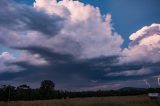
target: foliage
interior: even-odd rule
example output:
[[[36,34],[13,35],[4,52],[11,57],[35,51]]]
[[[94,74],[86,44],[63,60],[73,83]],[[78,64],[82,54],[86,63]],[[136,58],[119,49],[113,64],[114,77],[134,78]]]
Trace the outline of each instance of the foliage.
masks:
[[[41,84],[40,88],[34,89],[25,84],[20,86],[16,87],[9,85],[2,85],[0,88],[0,101],[9,101],[26,100],[39,100],[56,99],[60,99],[73,98],[77,98],[82,97],[80,98],[93,97],[98,97],[115,96],[121,96],[136,95],[140,95],[147,94],[150,92],[160,92],[160,89],[158,88],[151,88],[147,89],[141,88],[128,88],[130,87],[120,89],[118,90],[100,91],[102,90],[94,91],[89,91],[73,92],[57,90],[55,90],[55,83],[50,80],[45,80],[41,82]]]

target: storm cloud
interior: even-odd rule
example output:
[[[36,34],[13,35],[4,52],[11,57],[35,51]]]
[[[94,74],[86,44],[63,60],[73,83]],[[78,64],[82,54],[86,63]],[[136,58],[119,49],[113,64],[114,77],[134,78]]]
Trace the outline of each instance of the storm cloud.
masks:
[[[152,78],[159,74],[160,64],[160,38],[159,40],[160,32],[160,28],[159,24],[153,24],[150,26],[146,26],[135,33],[134,33],[129,37],[131,41],[127,48],[122,48],[123,38],[115,30],[112,25],[112,18],[111,14],[102,15],[98,7],[93,7],[92,5],[81,3],[80,1],[64,0],[60,1],[52,0],[36,0],[32,6],[17,3],[11,0],[1,0],[0,3],[0,45],[9,49],[18,50],[18,55],[4,51],[0,55],[0,83],[28,83],[36,87],[41,80],[50,79],[54,81],[59,89],[67,89],[80,90],[89,89],[93,90],[100,89],[111,89],[118,88],[129,85],[129,82],[138,81],[138,84],[144,84],[143,79]]]

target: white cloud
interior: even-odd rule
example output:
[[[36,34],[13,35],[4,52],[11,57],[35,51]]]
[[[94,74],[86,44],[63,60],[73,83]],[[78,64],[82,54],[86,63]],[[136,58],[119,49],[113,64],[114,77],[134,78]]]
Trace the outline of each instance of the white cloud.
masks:
[[[134,33],[130,36],[130,40],[132,40],[128,48],[125,48],[122,53],[122,57],[120,59],[120,63],[136,62],[151,63],[155,63],[160,62],[160,24],[153,24],[150,26],[146,26],[141,29],[135,33]]]
[[[31,54],[27,52],[22,52],[19,56],[15,56],[12,54],[8,52],[2,52],[0,55],[0,73],[9,72],[18,72],[23,70],[25,69],[14,63],[21,62],[26,62],[28,64],[36,66],[48,65],[49,63],[43,58],[39,56],[41,55],[35,54]]]
[[[111,15],[107,14],[105,20],[103,17],[100,13],[100,12],[99,8],[96,8],[90,5],[86,5],[78,1],[67,0],[63,0],[58,2],[54,0],[48,0],[48,2],[45,2],[45,0],[36,0],[35,4],[34,2],[34,7],[40,10],[45,10],[48,14],[53,15],[51,14],[56,14],[66,19],[63,27],[59,33],[55,36],[49,40],[47,42],[48,47],[52,49],[57,52],[62,53],[72,54],[73,55],[80,58],[93,58],[101,56],[105,56],[118,55],[121,51],[121,47],[120,47],[123,42],[123,40],[120,35],[117,34],[112,31],[111,19]]]
[[[54,0],[41,0],[37,0],[34,4],[35,10],[30,8],[22,7],[15,5],[14,10],[20,18],[16,19],[21,21],[18,24],[22,30],[12,30],[12,28],[5,28],[0,26],[0,36],[2,44],[6,45],[13,48],[20,48],[33,46],[42,47],[47,49],[53,52],[56,52],[62,54],[69,54],[74,56],[78,58],[93,58],[103,56],[108,56],[119,55],[121,51],[121,46],[123,42],[122,37],[115,32],[111,31],[113,30],[111,23],[111,15],[107,14],[105,17],[101,15],[99,8],[89,5],[85,5],[85,4],[78,1],[67,0],[63,0],[58,2]],[[59,25],[58,23],[60,19],[55,18],[54,15],[57,15],[64,19],[62,28],[56,32],[56,24],[59,29]],[[20,8],[24,8],[31,13],[29,18],[28,14],[21,14],[20,10],[23,12]],[[44,11],[47,13],[43,15],[39,15],[39,13]],[[33,19],[31,15],[32,13],[36,14]],[[9,18],[7,18],[6,21],[13,21]],[[10,13],[8,13],[6,17],[10,17]],[[48,34],[52,34],[48,38]],[[25,29],[27,25],[29,28]],[[35,21],[37,17],[38,21]],[[6,35],[5,37],[2,35]],[[42,27],[47,26],[44,28]],[[14,20],[13,25],[15,21]],[[13,22],[8,22],[11,23]]]
[[[0,55],[0,59],[6,61],[10,60],[14,60],[16,58],[8,52],[2,52]]]
[[[48,61],[43,58],[38,54],[32,54],[28,52],[25,52],[21,53],[21,54],[16,61],[19,62],[27,62],[29,64],[37,66],[47,65],[50,63]]]
[[[153,24],[150,26],[145,26],[139,30],[135,33],[131,34],[129,38],[131,38],[129,39],[133,41],[137,40],[141,40],[143,38],[148,36],[152,36],[154,34],[160,34],[160,24]],[[140,37],[141,39],[139,39]]]
[[[22,68],[16,65],[11,64],[14,60],[15,62],[16,57],[15,57],[11,54],[7,52],[2,52],[0,55],[0,73],[7,72],[17,72],[22,70]]]

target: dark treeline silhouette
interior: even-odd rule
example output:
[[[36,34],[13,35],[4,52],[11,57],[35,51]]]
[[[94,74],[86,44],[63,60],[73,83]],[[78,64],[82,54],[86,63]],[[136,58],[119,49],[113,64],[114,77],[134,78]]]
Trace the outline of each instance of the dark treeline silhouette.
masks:
[[[17,87],[16,87],[9,85],[2,85],[0,88],[0,101],[8,101],[25,100],[38,100],[55,99],[75,98],[80,97],[98,97],[115,96],[121,96],[134,95],[138,95],[147,94],[150,92],[160,92],[160,89],[158,88],[147,88],[149,89],[141,88],[136,88],[128,87],[117,90],[112,90],[100,91],[102,90],[94,91],[89,91],[73,92],[69,91],[55,90],[55,84],[50,80],[45,80],[41,82],[41,84],[40,88],[34,89],[33,90],[30,86],[23,84],[25,85],[21,85]]]

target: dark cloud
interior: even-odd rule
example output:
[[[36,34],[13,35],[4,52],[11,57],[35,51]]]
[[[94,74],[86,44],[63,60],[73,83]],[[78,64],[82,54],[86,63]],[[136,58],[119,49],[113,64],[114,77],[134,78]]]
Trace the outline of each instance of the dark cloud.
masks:
[[[11,0],[1,0],[0,3],[0,15],[1,13],[0,22],[0,30],[7,29],[21,31],[25,31],[29,30],[33,31],[37,31],[44,34],[44,35],[53,36],[58,33],[61,28],[63,26],[62,22],[63,24],[64,19],[63,19],[58,16],[53,14],[51,15],[46,14],[44,11],[39,11],[32,7],[27,5],[23,4],[20,5]],[[3,36],[5,35],[0,35]]]
[[[118,56],[108,57],[102,57],[98,58],[90,59],[77,60],[77,59],[70,55],[61,54],[53,52],[43,48],[33,47],[31,48],[25,48],[25,50],[27,50],[33,53],[38,53],[50,63],[46,66],[35,66],[25,62],[20,62],[14,63],[14,64],[24,68],[25,70],[20,72],[14,73],[6,73],[0,74],[0,80],[5,81],[9,80],[8,81],[22,82],[27,83],[25,82],[31,81],[36,84],[34,87],[37,87],[41,80],[45,79],[49,79],[53,80],[56,84],[58,88],[63,89],[74,90],[95,87],[95,89],[100,87],[104,84],[105,85],[113,83],[113,85],[117,83],[121,83],[127,81],[143,80],[151,77],[156,75],[158,74],[159,64],[155,64],[155,66],[154,66],[150,64],[138,64],[140,65],[134,64],[120,65],[116,65]],[[136,75],[126,76],[122,75],[116,76],[107,76],[108,73],[125,72],[123,71],[131,70],[135,70],[135,71],[140,69],[144,67],[154,70],[153,73],[144,75]],[[143,81],[141,82],[143,85]],[[118,86],[121,87],[123,86]]]
[[[0,80],[3,81],[9,81],[22,82],[26,83],[26,82],[30,81],[36,85],[31,85],[35,87],[39,86],[40,81],[44,79],[49,79],[53,80],[56,84],[58,88],[63,89],[73,90],[89,88],[88,89],[92,88],[91,87],[95,88],[100,89],[101,86],[104,85],[108,88],[107,84],[114,84],[112,85],[119,83],[121,84],[122,82],[129,81],[142,80],[150,78],[159,74],[159,63],[154,64],[148,63],[149,64],[140,63],[122,64],[118,64],[117,65],[119,56],[102,57],[90,59],[78,59],[72,55],[64,54],[57,53],[49,49],[38,46],[32,46],[28,47],[18,48],[15,49],[24,50],[29,52],[32,54],[38,54],[43,58],[49,62],[49,64],[48,65],[40,66],[36,66],[26,62],[16,62],[11,64],[13,64],[24,68],[24,70],[20,72],[14,73],[6,73],[0,74]],[[107,76],[107,74],[112,73],[117,73],[124,72],[129,70],[136,71],[141,69],[145,67],[150,69],[153,72],[148,74],[142,75],[133,75],[135,74],[128,76],[122,74],[117,76]],[[116,87],[121,87],[125,86],[130,85],[129,83]],[[138,82],[143,84],[143,81]],[[112,89],[111,85],[110,86]]]

